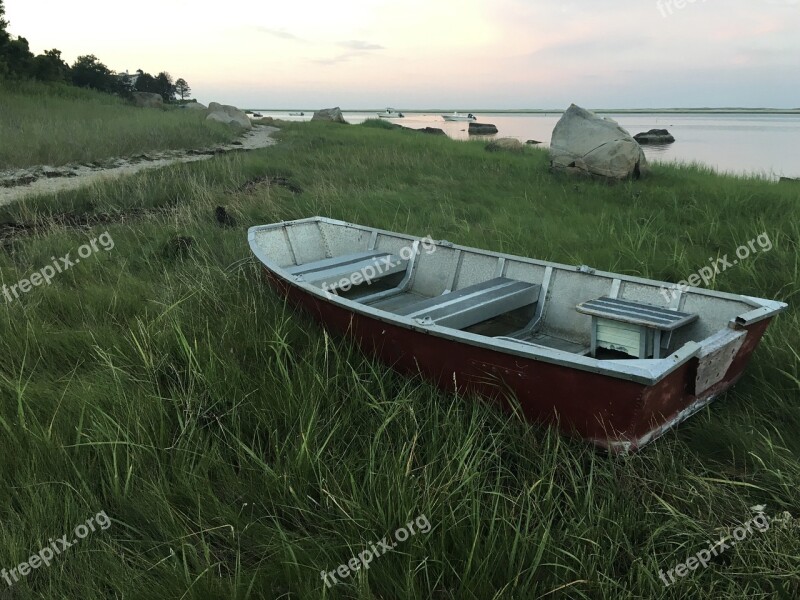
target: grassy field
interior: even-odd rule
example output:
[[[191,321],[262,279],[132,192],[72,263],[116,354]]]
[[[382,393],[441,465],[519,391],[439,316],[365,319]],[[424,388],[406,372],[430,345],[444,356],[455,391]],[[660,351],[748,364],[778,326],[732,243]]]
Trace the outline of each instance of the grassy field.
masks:
[[[2,283],[11,285],[96,238],[98,249],[63,273],[0,307],[0,569],[11,569],[82,524],[102,512],[111,519],[107,529],[100,527],[5,590],[9,598],[298,599],[339,598],[425,600],[600,598],[797,598],[800,594],[800,385],[798,377],[800,197],[797,187],[719,176],[695,167],[656,166],[648,180],[615,185],[570,180],[548,173],[546,152],[529,148],[522,154],[487,153],[481,144],[376,127],[285,123],[277,147],[144,173],[82,191],[3,207]],[[421,381],[396,375],[286,307],[262,282],[246,241],[247,226],[316,214],[501,251],[676,282],[766,231],[773,246],[717,276],[716,289],[788,301],[791,308],[773,323],[741,383],[685,424],[634,456],[608,456],[548,429],[520,422],[480,402],[439,392]],[[750,507],[761,504],[771,520],[769,530],[753,532],[708,564],[665,588],[659,576],[755,516]],[[431,524],[337,585],[327,588],[319,572],[334,570],[406,524],[423,518]],[[293,185],[244,185],[264,177],[283,176]],[[222,205],[235,222],[224,226],[215,220],[215,208]]]
[[[0,170],[44,164],[57,166],[72,162],[83,163],[111,157],[129,156],[155,150],[197,148],[232,139],[235,133],[224,124],[205,121],[199,114],[177,110],[158,110],[137,108],[116,97],[86,89],[33,82],[18,83],[2,82],[0,89]]]

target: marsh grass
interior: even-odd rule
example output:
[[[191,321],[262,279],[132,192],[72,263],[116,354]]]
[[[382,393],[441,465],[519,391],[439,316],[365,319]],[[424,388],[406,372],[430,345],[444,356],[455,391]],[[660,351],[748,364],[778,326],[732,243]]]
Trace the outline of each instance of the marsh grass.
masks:
[[[117,97],[85,89],[34,82],[0,82],[0,170],[44,164],[54,166],[70,163],[85,163],[112,157],[122,157],[158,150],[204,147],[232,139],[236,132],[224,124],[204,121],[204,117],[193,112],[170,108],[165,110],[137,108]]]
[[[763,181],[720,177],[696,168],[656,167],[650,179],[612,186],[563,178],[548,173],[546,153],[528,148],[522,155],[486,152],[481,143],[461,143],[413,132],[311,123],[284,126],[279,145],[265,150],[147,172],[83,190],[3,207],[2,221],[41,223],[35,234],[7,239],[0,260],[3,283],[16,281],[107,228],[116,244],[13,303],[0,307],[0,568],[10,568],[102,509],[114,520],[110,529],[95,534],[14,586],[14,598],[388,598],[430,600],[562,598],[793,598],[800,594],[800,529],[778,527],[750,536],[709,566],[664,589],[657,571],[666,571],[751,517],[750,505],[766,504],[769,517],[786,510],[800,518],[800,382],[798,378],[798,191]],[[715,288],[785,300],[791,307],[772,325],[744,378],[732,391],[636,456],[610,456],[475,400],[437,391],[420,380],[395,374],[288,307],[264,285],[246,242],[247,226],[317,214],[495,250],[675,281],[766,230],[775,247],[718,276]],[[319,577],[423,513],[433,526],[329,590]],[[116,214],[120,221],[89,230],[64,227],[54,214]],[[245,182],[264,175],[287,177],[302,193],[266,184],[247,192],[236,192]],[[239,225],[221,228],[213,218],[221,204]],[[158,208],[167,216],[130,217],[136,210]],[[174,252],[176,235],[194,240],[186,250]]]

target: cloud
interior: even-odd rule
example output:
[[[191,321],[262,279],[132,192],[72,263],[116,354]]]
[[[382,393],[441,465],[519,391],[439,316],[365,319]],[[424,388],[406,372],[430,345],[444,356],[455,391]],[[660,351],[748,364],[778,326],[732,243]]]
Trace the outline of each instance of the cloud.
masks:
[[[261,26],[255,27],[256,31],[275,37],[282,39],[300,42],[305,42],[304,39],[282,28],[280,29],[269,28]]]
[[[368,55],[370,51],[386,49],[383,46],[376,44],[360,40],[349,40],[334,43],[336,46],[348,49],[349,51],[341,53],[335,56],[329,58],[313,59],[309,62],[322,65],[333,65],[346,62],[354,58]]]
[[[364,51],[373,50],[380,50],[385,49],[384,46],[379,45],[360,40],[351,40],[347,41],[342,41],[337,43],[338,46],[354,50]]]
[[[567,59],[578,57],[588,60],[594,57],[601,56],[605,57],[616,54],[630,54],[634,48],[641,52],[642,48],[649,46],[651,40],[644,36],[632,34],[623,39],[609,39],[601,38],[560,42],[545,46],[529,54],[532,57],[543,57],[548,56],[556,58]]]
[[[315,59],[311,60],[311,62],[322,65],[332,65],[342,63],[348,61],[352,58],[363,55],[365,52],[348,52],[336,56],[331,58],[323,59]]]

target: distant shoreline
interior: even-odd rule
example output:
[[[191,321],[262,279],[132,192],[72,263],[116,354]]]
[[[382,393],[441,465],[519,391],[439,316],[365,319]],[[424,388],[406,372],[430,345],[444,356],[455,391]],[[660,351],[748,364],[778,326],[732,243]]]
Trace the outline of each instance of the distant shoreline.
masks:
[[[800,115],[800,108],[790,109],[755,108],[674,108],[648,109],[591,109],[594,113],[603,114],[735,114]],[[443,109],[439,108],[423,109],[411,109],[397,108],[396,110],[406,113],[417,114],[468,112],[486,114],[562,114],[565,109]],[[301,108],[262,108],[258,109],[248,109],[249,112],[255,111],[262,112],[283,112],[287,111],[313,113],[315,109]],[[382,112],[384,108],[358,109],[343,108],[341,112],[352,113],[363,113]]]

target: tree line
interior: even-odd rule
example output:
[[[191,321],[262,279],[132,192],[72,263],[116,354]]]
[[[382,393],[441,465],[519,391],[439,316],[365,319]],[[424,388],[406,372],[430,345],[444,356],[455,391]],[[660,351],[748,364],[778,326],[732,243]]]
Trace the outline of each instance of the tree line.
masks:
[[[158,73],[155,77],[141,70],[132,75],[114,73],[93,54],[79,56],[71,66],[61,59],[61,52],[57,49],[48,50],[36,56],[30,50],[28,41],[22,36],[12,37],[7,31],[8,23],[5,19],[5,8],[0,0],[0,80],[21,80],[30,79],[48,82],[60,82],[64,83],[128,97],[135,91],[161,94],[165,102],[172,102],[178,97],[184,101],[192,90],[183,78],[174,81],[170,74],[164,71]]]

